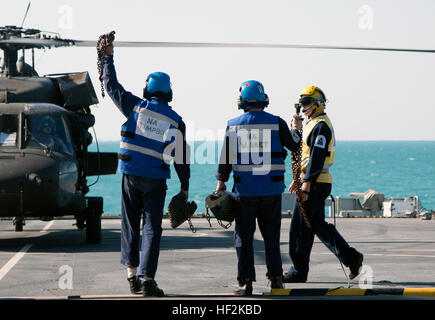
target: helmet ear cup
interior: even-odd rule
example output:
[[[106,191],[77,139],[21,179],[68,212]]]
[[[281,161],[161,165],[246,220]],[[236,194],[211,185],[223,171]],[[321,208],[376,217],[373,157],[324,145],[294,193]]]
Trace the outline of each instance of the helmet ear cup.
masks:
[[[243,109],[243,101],[241,96],[239,96],[237,100],[238,109]]]
[[[267,94],[265,94],[264,107],[264,108],[268,106],[269,104],[269,98]]]
[[[314,114],[318,112],[323,112],[323,111],[325,108],[325,100],[321,98],[320,98],[313,102],[313,104],[312,113],[310,114]]]
[[[166,94],[166,99],[164,99],[168,102],[171,102],[173,97],[173,93],[172,89],[167,93]]]

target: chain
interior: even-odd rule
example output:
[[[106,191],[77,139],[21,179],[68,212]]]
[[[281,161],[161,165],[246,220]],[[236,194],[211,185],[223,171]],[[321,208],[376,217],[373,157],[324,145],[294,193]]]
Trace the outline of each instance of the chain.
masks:
[[[115,31],[112,31],[112,32],[102,35],[98,38],[96,49],[97,47],[97,66],[101,88],[102,96],[104,99],[105,95],[104,91],[103,74],[103,69],[105,53],[107,47],[111,45],[114,40]],[[103,43],[104,44],[100,47],[101,43]]]
[[[293,152],[291,157],[292,163],[292,167],[294,184],[296,188],[297,201],[299,202],[303,217],[304,221],[307,226],[307,227],[311,229],[311,225],[309,220],[306,214],[305,206],[303,202],[301,201],[302,197],[301,186],[302,186],[301,177],[301,171],[302,149],[302,144],[301,142],[297,151]]]
[[[216,218],[216,219],[218,223],[222,228],[227,229],[231,227],[232,223],[232,222],[227,223],[229,224],[224,224],[221,219]],[[206,210],[205,217],[207,220],[211,229],[212,226],[211,221],[211,217],[209,213],[209,208],[206,202]]]
[[[208,204],[205,204],[206,208],[206,212],[205,216],[209,224],[210,228],[212,227],[211,222],[211,217],[209,213],[209,209],[207,205]]]
[[[227,224],[226,225],[224,224],[223,223],[221,220],[217,219],[218,223],[222,228],[227,229],[231,227],[232,223],[230,222]]]
[[[188,218],[187,220],[192,233],[196,233],[197,230],[196,229],[193,225],[191,221],[191,218]]]

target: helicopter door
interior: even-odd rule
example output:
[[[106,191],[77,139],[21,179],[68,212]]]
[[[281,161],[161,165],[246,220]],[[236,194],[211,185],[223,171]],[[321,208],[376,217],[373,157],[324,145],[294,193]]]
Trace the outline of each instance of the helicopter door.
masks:
[[[18,138],[18,115],[14,115],[0,114],[0,147],[16,147],[18,141],[17,136]]]

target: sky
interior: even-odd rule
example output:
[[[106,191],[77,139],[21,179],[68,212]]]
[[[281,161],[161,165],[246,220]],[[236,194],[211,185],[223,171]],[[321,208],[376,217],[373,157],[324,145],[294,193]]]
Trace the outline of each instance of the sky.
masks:
[[[116,40],[135,41],[236,42],[380,47],[425,49],[435,49],[435,1],[378,0],[374,1],[344,0],[308,0],[304,1],[276,0],[227,0],[91,1],[77,0],[73,1],[33,0],[24,27],[56,32],[65,38],[80,40],[97,40],[99,35],[115,29],[116,33],[114,59],[119,81],[126,89],[141,97],[146,77],[151,72],[162,71],[170,74],[174,96],[171,105],[183,118],[187,125],[187,140],[221,140],[227,121],[241,113],[237,107],[238,89],[245,80],[257,80],[263,84],[270,100],[267,111],[290,121],[300,92],[306,86],[317,85],[324,91],[328,100],[326,111],[333,123],[337,140],[435,140],[435,98],[435,53],[415,53],[295,49],[235,48],[116,48]],[[36,52],[36,69],[40,75],[54,73],[88,71],[100,102],[91,108],[96,118],[95,127],[99,141],[119,140],[120,128],[125,119],[107,96],[103,100],[99,87],[95,49],[71,47]],[[7,10],[0,11],[0,25],[21,25],[28,0],[7,1]]]

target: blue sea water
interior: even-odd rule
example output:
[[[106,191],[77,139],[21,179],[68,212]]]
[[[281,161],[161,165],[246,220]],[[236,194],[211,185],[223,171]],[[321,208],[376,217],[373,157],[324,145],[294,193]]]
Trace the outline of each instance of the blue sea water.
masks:
[[[363,192],[370,189],[383,193],[386,198],[402,198],[417,195],[425,209],[435,210],[435,141],[337,141],[336,160],[331,172],[334,179],[332,193],[335,197],[349,197],[349,192]],[[216,182],[215,176],[220,148],[220,142],[200,142],[190,143],[193,150],[192,157],[189,199],[195,201],[198,206],[197,213],[205,211],[205,197],[216,189]],[[119,214],[121,210],[121,174],[119,170],[115,175],[100,176],[97,183],[90,188],[89,196],[104,196],[104,214]],[[171,179],[167,181],[168,188],[166,198],[165,211],[172,196],[179,192],[180,184],[173,166],[171,166]],[[119,152],[119,142],[109,142],[99,142],[99,151],[104,152]],[[285,181],[287,186],[291,183],[292,179],[290,156],[286,160],[287,168],[285,176]],[[88,177],[88,184],[92,184],[98,177]],[[227,190],[232,188],[232,177],[227,184]],[[90,147],[90,151],[96,151],[96,145],[94,142]],[[201,159],[198,155],[206,156]]]

